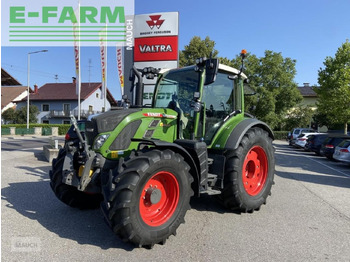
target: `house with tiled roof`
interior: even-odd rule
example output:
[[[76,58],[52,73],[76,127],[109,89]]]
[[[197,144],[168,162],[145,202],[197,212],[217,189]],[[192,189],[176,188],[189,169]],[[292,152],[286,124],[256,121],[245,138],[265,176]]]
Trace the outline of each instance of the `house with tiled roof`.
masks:
[[[25,86],[1,86],[1,113],[5,112],[6,110],[10,108],[14,108],[15,110],[17,103],[22,101],[26,96],[27,98],[27,87]]]
[[[5,69],[1,68],[1,86],[19,86],[22,84],[5,70]]]
[[[61,124],[70,124],[70,115],[74,115],[78,119],[78,96],[76,93],[76,86],[75,79],[73,79],[72,83],[48,83],[39,88],[34,85],[34,92],[30,94],[29,100],[31,105],[37,106],[39,110],[39,113],[37,117],[38,123]],[[102,95],[102,84],[97,82],[93,83],[81,83],[81,93],[80,97],[81,105],[81,114],[80,118],[84,119],[93,114],[97,114],[108,110],[117,104],[117,102],[107,88],[107,92],[106,107]],[[27,98],[24,98],[18,107],[26,106],[27,102]]]
[[[15,109],[17,103],[27,96],[27,86],[22,86],[20,82],[17,80],[5,70],[1,67],[1,114],[10,108],[11,108]],[[32,91],[30,88],[30,92]]]
[[[303,98],[302,103],[301,101],[300,106],[310,106],[315,109],[316,109],[317,94],[316,93],[313,88],[315,87],[309,85],[311,84],[308,83],[303,83],[303,86],[298,86],[298,89]]]

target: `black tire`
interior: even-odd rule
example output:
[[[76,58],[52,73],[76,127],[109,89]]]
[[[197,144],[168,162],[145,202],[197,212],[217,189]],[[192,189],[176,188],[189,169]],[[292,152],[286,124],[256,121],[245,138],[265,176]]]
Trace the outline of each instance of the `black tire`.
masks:
[[[191,187],[193,179],[189,172],[190,167],[184,160],[182,156],[170,150],[166,150],[162,151],[156,149],[144,152],[137,152],[127,161],[120,165],[115,170],[111,171],[103,183],[104,201],[101,207],[107,221],[115,233],[124,241],[128,241],[139,247],[147,247],[151,248],[155,244],[164,244],[167,238],[171,235],[175,235],[176,231],[180,224],[185,222],[184,217],[186,213],[190,208],[190,199],[193,194]]]
[[[228,208],[234,210],[238,210],[242,212],[252,212],[260,209],[261,205],[266,203],[266,199],[271,193],[271,188],[273,183],[275,163],[274,152],[274,148],[272,144],[272,140],[269,136],[267,132],[260,128],[256,127],[248,130],[246,134],[243,137],[237,149],[228,153],[225,167],[224,188],[221,195],[224,205]]]
[[[66,149],[60,149],[59,153],[57,158],[53,160],[52,165],[52,169],[50,172],[50,181],[51,179],[50,185],[57,198],[68,206],[81,209],[95,209],[99,207],[100,203],[103,199],[102,194],[90,194],[79,191],[77,188],[63,183],[62,180],[63,177],[62,174],[63,165],[66,154]]]

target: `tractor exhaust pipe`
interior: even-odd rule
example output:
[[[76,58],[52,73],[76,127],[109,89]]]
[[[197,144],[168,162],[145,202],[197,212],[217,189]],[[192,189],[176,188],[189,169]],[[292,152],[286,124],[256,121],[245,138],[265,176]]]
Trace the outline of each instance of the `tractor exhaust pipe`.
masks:
[[[143,94],[144,90],[143,77],[142,75],[134,65],[133,67],[133,72],[136,77],[137,77],[136,90],[135,106],[140,107],[142,107],[143,103]]]

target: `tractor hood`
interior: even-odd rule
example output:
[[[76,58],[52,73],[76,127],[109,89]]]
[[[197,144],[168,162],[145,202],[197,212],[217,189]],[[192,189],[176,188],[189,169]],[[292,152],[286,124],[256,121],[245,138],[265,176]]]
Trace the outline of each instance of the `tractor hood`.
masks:
[[[98,134],[113,131],[116,127],[124,118],[133,113],[138,112],[142,110],[141,108],[132,108],[134,109],[122,110],[115,110],[109,111],[99,115],[92,118],[91,121],[87,121],[86,126],[86,135],[88,140],[88,144],[92,145],[93,140]]]

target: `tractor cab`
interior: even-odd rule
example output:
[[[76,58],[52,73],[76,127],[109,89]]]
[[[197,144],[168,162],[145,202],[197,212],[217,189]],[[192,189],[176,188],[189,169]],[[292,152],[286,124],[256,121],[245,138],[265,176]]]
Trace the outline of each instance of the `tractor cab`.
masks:
[[[243,82],[247,77],[241,72],[236,69],[218,63],[218,59],[198,59],[197,65],[182,68],[169,70],[160,74],[155,90],[153,100],[152,108],[169,108],[178,112],[178,139],[188,139],[201,141],[205,141],[207,145],[210,145],[217,131],[227,122],[238,115],[243,116]]]

